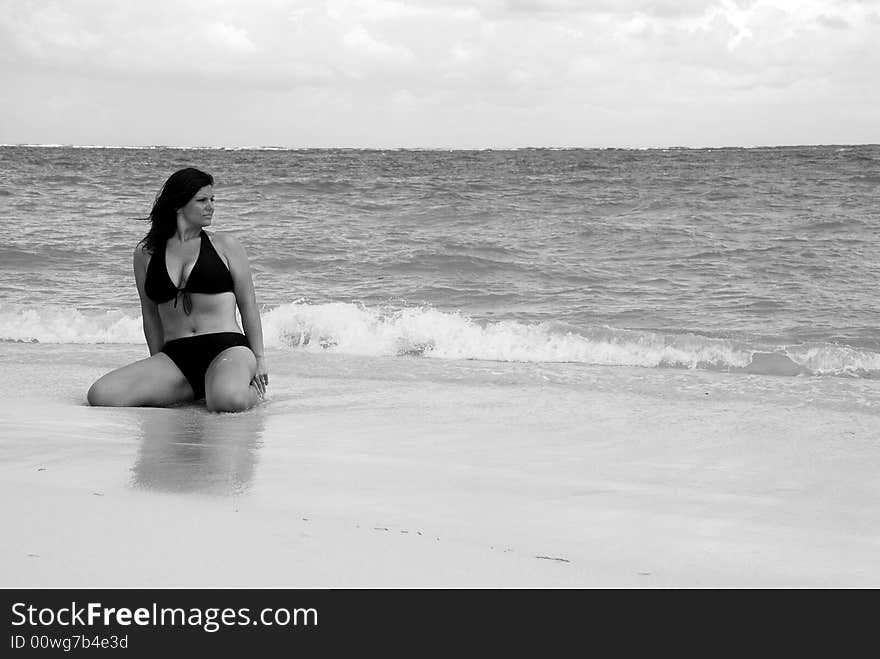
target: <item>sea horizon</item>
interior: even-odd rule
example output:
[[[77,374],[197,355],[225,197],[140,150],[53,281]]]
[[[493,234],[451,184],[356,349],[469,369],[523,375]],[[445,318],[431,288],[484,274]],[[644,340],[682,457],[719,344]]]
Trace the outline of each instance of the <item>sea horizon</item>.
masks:
[[[827,148],[872,147],[880,145],[880,142],[852,143],[818,142],[797,144],[707,145],[702,146],[680,145],[656,146],[512,146],[506,147],[492,146],[468,147],[422,146],[402,147],[398,146],[390,147],[370,146],[366,147],[338,146],[224,145],[145,145],[34,143],[2,143],[0,147],[33,148],[108,149],[133,150],[220,150],[237,151],[242,150],[265,151],[313,151],[422,152],[540,151],[631,151],[746,150],[810,148]]]

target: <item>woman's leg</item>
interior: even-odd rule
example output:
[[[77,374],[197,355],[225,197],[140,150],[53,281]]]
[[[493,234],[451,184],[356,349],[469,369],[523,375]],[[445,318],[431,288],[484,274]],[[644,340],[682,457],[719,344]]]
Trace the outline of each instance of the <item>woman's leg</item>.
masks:
[[[181,372],[168,355],[160,352],[149,358],[127,365],[104,375],[92,385],[87,394],[89,404],[96,406],[165,406],[193,399],[193,390]]]
[[[256,371],[256,360],[251,350],[243,346],[234,346],[224,350],[212,361],[205,375],[206,405],[210,411],[221,412],[238,412],[252,407],[259,401],[259,392],[251,383]]]

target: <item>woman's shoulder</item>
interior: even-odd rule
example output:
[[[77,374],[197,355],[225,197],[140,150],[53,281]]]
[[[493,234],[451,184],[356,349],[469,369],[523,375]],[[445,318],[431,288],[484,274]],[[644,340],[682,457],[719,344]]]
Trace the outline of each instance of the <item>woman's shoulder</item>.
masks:
[[[144,275],[147,271],[152,258],[153,253],[145,248],[143,241],[136,243],[133,254],[133,264],[136,275]]]
[[[220,248],[225,251],[234,250],[240,250],[241,246],[238,240],[232,232],[218,231],[209,232],[205,231],[205,233],[211,241],[214,246]]]
[[[152,255],[152,250],[148,250],[144,242],[140,241],[135,245],[133,256],[135,263],[145,263],[149,261]]]

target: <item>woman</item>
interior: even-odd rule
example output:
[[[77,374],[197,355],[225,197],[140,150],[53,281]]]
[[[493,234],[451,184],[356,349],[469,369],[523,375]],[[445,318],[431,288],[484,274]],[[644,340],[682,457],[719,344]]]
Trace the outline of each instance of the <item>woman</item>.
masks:
[[[268,382],[261,325],[248,259],[235,237],[220,233],[207,234],[202,228],[210,226],[214,208],[213,177],[197,169],[187,168],[171,174],[156,199],[149,217],[151,229],[134,250],[134,273],[141,304],[144,331],[151,357],[109,372],[92,385],[87,395],[91,406],[162,406],[205,398],[208,410],[232,412],[248,409],[264,396]],[[244,334],[235,319],[236,303],[241,315]]]

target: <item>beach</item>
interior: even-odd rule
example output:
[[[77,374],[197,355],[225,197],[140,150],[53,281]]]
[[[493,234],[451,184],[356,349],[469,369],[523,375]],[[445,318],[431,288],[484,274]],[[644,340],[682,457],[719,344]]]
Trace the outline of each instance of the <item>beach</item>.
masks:
[[[875,200],[880,146],[828,146],[740,148],[460,150],[0,147],[0,213],[8,229],[0,249],[0,505],[4,536],[0,587],[550,587],[554,588],[875,587],[879,585],[880,354]],[[89,408],[85,393],[97,377],[147,355],[131,253],[144,234],[151,200],[170,172],[193,163],[215,174],[216,208],[208,230],[234,236],[249,255],[271,380],[267,400],[242,414],[211,414],[198,402],[167,409]]]
[[[766,391],[787,378],[753,375],[751,391],[741,388],[742,375],[683,371],[672,386],[646,369],[580,368],[581,373],[557,378],[525,372],[520,366],[301,353],[293,361],[274,353],[273,395],[255,409],[238,415],[210,414],[198,403],[171,409],[97,409],[83,404],[89,382],[118,361],[136,358],[143,349],[133,346],[46,346],[8,343],[0,346],[4,376],[0,411],[2,515],[7,532],[1,555],[3,587],[675,587],[870,587],[880,582],[877,469],[880,465],[879,418],[794,392],[769,398]]]

